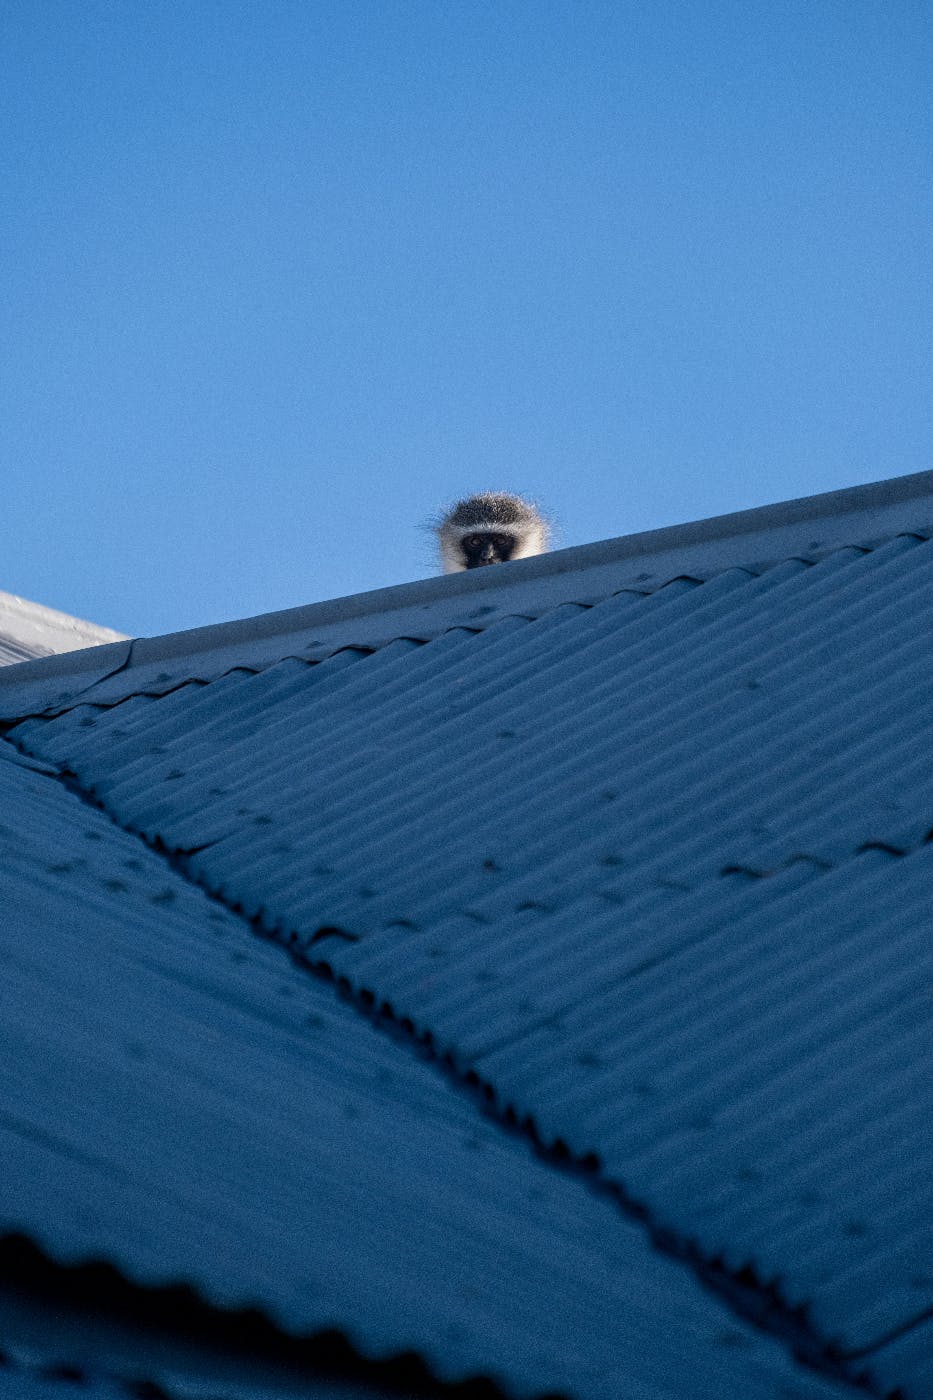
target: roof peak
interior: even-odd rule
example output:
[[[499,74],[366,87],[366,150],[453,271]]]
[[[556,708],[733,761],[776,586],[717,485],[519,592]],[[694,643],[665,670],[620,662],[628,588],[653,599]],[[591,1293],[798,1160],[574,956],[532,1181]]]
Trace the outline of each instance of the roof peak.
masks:
[[[72,705],[78,695],[103,704],[142,690],[164,691],[191,679],[207,679],[238,666],[259,669],[292,654],[314,661],[346,646],[378,647],[397,637],[428,639],[456,626],[480,630],[507,615],[533,616],[562,603],[590,603],[627,588],[648,592],[685,573],[705,579],[732,567],[758,568],[793,555],[815,558],[846,545],[874,545],[898,532],[933,533],[933,470],[563,549],[487,569],[439,576],[238,620],[46,657],[0,669],[0,719]]]

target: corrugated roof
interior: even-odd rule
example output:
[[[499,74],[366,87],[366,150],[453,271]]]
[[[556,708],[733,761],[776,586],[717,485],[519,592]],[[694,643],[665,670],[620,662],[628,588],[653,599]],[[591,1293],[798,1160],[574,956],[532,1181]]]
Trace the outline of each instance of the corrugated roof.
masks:
[[[933,1391],[933,1192],[929,888],[933,799],[926,739],[933,716],[924,634],[933,621],[933,473],[825,498],[505,566],[292,614],[21,668],[0,689],[7,716],[49,711],[10,730],[14,743],[68,770],[121,827],[176,855],[181,869],[286,946],[295,946],[488,1086],[499,1110],[599,1164],[599,1173],[654,1232],[803,1344],[870,1370],[874,1386],[921,1399]]]
[[[153,1382],[137,1359],[128,1366],[126,1376],[108,1375],[63,1361],[56,1362],[21,1360],[6,1353],[0,1361],[0,1400],[217,1400],[221,1394],[228,1400],[385,1400],[385,1392],[333,1384],[300,1382],[271,1386],[257,1379],[249,1380],[240,1375],[207,1371],[199,1374],[188,1369],[167,1381],[165,1357],[154,1369],[161,1379]],[[76,1337],[76,1349],[79,1354],[84,1350]]]
[[[222,1395],[225,1400],[385,1400],[386,1392],[334,1384],[295,1381],[290,1385],[267,1384],[258,1379],[248,1380],[233,1373],[206,1371],[200,1374],[187,1369],[175,1376],[163,1356],[154,1369],[161,1379],[156,1383],[145,1373],[145,1366],[135,1359],[127,1366],[125,1376],[103,1374],[68,1362],[24,1361],[7,1354],[0,1363],[0,1400],[217,1400]],[[80,1339],[76,1338],[76,1351],[81,1354]]]
[[[841,1392],[795,1370],[778,1345],[737,1320],[681,1267],[653,1251],[641,1230],[583,1184],[537,1160],[520,1139],[505,1134],[430,1066],[384,1035],[140,843],[2,743],[0,747],[0,894],[3,977],[0,981],[0,1234],[28,1237],[62,1270],[91,1260],[113,1263],[130,1289],[189,1284],[216,1310],[258,1307],[286,1334],[307,1335],[337,1329],[368,1359],[414,1351],[445,1382],[489,1373],[514,1395],[561,1391],[582,1397],[711,1400],[722,1393],[815,1400]]]
[[[0,1400],[67,1400],[67,1396],[73,1400],[76,1393],[76,1383],[66,1376],[56,1377],[45,1375],[40,1371],[0,1364]],[[89,1382],[82,1376],[80,1395],[82,1400],[126,1400],[126,1392],[108,1381],[94,1379]]]
[[[237,1318],[228,1330],[239,1334],[233,1345],[223,1344],[217,1333],[201,1335],[191,1315],[191,1298],[182,1299],[182,1325],[170,1329],[156,1323],[152,1315],[140,1319],[126,1306],[105,1311],[90,1291],[87,1276],[76,1280],[66,1294],[59,1290],[43,1301],[38,1289],[14,1294],[4,1281],[0,1286],[0,1400],[399,1400],[399,1388],[367,1383],[337,1374],[322,1376],[299,1364],[295,1353],[276,1357],[276,1348],[243,1345],[242,1334],[248,1330],[249,1319]],[[413,1388],[419,1400],[432,1400],[439,1392],[414,1378]]]
[[[77,619],[66,614],[0,591],[0,667],[28,660],[124,640],[124,634]]]

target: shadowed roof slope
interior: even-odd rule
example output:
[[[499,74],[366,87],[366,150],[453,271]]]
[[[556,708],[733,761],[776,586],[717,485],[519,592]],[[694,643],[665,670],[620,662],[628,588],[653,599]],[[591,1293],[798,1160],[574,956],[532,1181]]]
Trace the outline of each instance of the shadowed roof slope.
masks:
[[[0,812],[17,815],[17,829],[0,832],[0,950],[5,974],[0,981],[0,1236],[31,1239],[61,1273],[94,1260],[113,1264],[124,1283],[110,1286],[106,1301],[142,1308],[146,1290],[186,1284],[216,1312],[261,1308],[283,1340],[342,1332],[371,1364],[415,1352],[436,1378],[454,1382],[485,1372],[519,1396],[558,1392],[611,1400],[623,1394],[703,1400],[726,1377],[752,1395],[776,1396],[794,1373],[776,1345],[737,1320],[676,1264],[653,1251],[643,1231],[579,1182],[544,1165],[425,1063],[384,1035],[139,842],[65,788],[46,766],[28,763],[0,741]],[[49,1359],[88,1362],[76,1302],[74,1322]],[[25,1329],[7,1318],[0,1287],[0,1347],[15,1352]],[[0,1242],[0,1285],[22,1276],[20,1253]],[[150,1357],[148,1379],[164,1385],[177,1367],[170,1350]],[[832,1400],[835,1389],[804,1376],[793,1393],[801,1400]],[[105,1338],[97,1368],[125,1376],[126,1358]],[[315,1382],[312,1347],[305,1387]]]
[[[66,785],[104,810],[118,839],[170,874],[179,901],[209,891],[216,909],[341,985],[357,1002],[335,1036],[350,1056],[355,1015],[374,1012],[482,1092],[497,1116],[580,1169],[565,1179],[554,1162],[535,1168],[572,1194],[537,1212],[503,1198],[497,1128],[471,1186],[455,1191],[460,1164],[429,1173],[446,1223],[433,1234],[441,1254],[457,1200],[472,1201],[468,1232],[511,1242],[490,1270],[504,1288],[481,1332],[489,1365],[516,1394],[555,1384],[572,1394],[674,1395],[803,1395],[822,1383],[793,1362],[800,1355],[825,1371],[828,1387],[923,1399],[933,1391],[933,1093],[930,986],[933,795],[928,749],[933,713],[926,634],[933,628],[933,475],[927,475],[600,545],[294,613],[15,669],[0,679],[8,744],[52,769],[39,783]],[[751,1337],[770,1332],[790,1373],[763,1369],[741,1342],[737,1380],[689,1321],[699,1283],[715,1289]],[[549,1256],[560,1267],[562,1300],[534,1311],[552,1321],[574,1299],[590,1299],[573,1336],[542,1358],[534,1327],[510,1321],[507,1299],[544,1290],[527,1272]],[[271,1283],[251,1286],[245,1261],[220,1288],[210,1256],[187,1261],[167,1231],[160,1246],[210,1299],[250,1286],[270,1311],[283,1308]],[[652,1243],[671,1272],[645,1290],[637,1335],[620,1341],[610,1319],[635,1321],[622,1279],[649,1280]],[[378,1131],[417,1141],[432,1123],[421,1088]],[[407,1341],[442,1375],[459,1347],[431,1326]],[[359,1330],[374,1260],[350,1244],[342,1266],[360,1291]],[[127,1273],[137,1245],[116,1224],[98,1236]],[[198,968],[209,955],[194,913],[186,959]],[[452,1317],[471,1313],[458,1286],[440,1285]],[[63,876],[104,898],[80,861]],[[383,1052],[400,1068],[414,1049],[395,1039]],[[365,1233],[377,1246],[388,1216],[377,1208]],[[269,1070],[248,1073],[265,1084],[285,1051],[269,1044]],[[399,1310],[418,1332],[417,1287]],[[596,1186],[604,1214],[576,1218]],[[271,967],[250,979],[252,997],[271,987]],[[171,1181],[174,1157],[155,1152],[151,1164]],[[402,1278],[431,1279],[428,1255]],[[420,1178],[405,1165],[396,1189]],[[349,1303],[339,1324],[355,1337]],[[41,1235],[40,1206],[26,1233]]]

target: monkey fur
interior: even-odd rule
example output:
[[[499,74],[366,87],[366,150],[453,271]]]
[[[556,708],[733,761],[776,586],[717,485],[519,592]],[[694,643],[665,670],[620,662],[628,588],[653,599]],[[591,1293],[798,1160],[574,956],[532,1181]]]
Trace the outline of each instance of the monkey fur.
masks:
[[[453,573],[540,554],[547,551],[550,531],[547,523],[534,505],[518,496],[507,493],[483,492],[459,501],[444,516],[436,527],[443,573]]]

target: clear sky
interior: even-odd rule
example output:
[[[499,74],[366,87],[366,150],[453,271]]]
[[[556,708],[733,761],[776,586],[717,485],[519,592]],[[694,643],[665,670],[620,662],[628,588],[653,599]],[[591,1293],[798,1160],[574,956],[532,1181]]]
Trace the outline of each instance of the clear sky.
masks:
[[[436,571],[426,520],[449,500],[478,489],[523,490],[541,501],[570,545],[933,467],[933,6],[925,0],[84,0],[4,0],[0,8],[0,338],[0,588],[134,634],[150,634],[287,607],[419,577]]]

